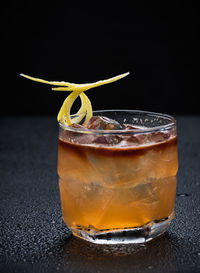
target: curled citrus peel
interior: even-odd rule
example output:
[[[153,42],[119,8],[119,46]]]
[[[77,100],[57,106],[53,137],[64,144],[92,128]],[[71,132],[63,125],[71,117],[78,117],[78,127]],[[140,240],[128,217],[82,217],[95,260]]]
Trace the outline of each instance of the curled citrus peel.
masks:
[[[84,92],[89,89],[110,83],[118,80],[128,75],[130,73],[129,72],[122,74],[105,80],[101,80],[93,83],[79,84],[71,83],[63,81],[60,82],[56,81],[49,81],[38,78],[33,77],[23,74],[19,74],[22,76],[26,78],[34,81],[51,85],[55,86],[59,86],[51,89],[57,91],[72,91],[72,92],[65,100],[58,114],[57,119],[59,122],[66,124],[65,123],[69,126],[73,123],[78,123],[85,117],[84,125],[86,125],[93,114],[91,102],[87,96]],[[77,113],[73,115],[70,114],[71,108],[74,102],[77,98],[79,96],[80,96],[81,102],[81,106]],[[70,118],[73,117],[72,119]]]

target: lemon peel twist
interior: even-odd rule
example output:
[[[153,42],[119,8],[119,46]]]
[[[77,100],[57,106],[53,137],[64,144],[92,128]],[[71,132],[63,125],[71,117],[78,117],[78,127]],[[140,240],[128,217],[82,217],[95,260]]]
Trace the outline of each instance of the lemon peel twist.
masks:
[[[84,125],[88,125],[87,124],[89,120],[93,115],[92,106],[90,101],[86,94],[84,92],[89,89],[110,83],[118,80],[129,75],[129,72],[127,72],[111,78],[105,80],[101,80],[93,83],[79,84],[72,83],[63,81],[59,82],[60,81],[49,81],[38,78],[33,77],[22,73],[20,75],[28,79],[38,82],[55,86],[59,86],[51,89],[57,91],[72,91],[70,95],[66,98],[58,114],[57,119],[57,120],[62,123],[66,123],[69,127],[72,123],[78,123],[85,117]],[[73,104],[77,98],[79,96],[80,96],[81,102],[81,106],[77,113],[73,115],[70,114],[70,111]],[[73,120],[71,117],[74,116]]]

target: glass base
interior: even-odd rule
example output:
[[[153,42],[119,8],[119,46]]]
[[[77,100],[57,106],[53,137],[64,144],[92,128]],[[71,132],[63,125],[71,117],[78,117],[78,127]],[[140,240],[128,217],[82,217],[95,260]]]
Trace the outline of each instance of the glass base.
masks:
[[[135,228],[130,228],[110,230],[98,230],[91,226],[88,228],[78,227],[80,228],[72,228],[72,234],[80,238],[96,244],[138,244],[147,242],[159,236],[165,232],[171,221],[174,217],[174,211],[170,216],[165,218],[158,221],[152,221],[143,226]]]

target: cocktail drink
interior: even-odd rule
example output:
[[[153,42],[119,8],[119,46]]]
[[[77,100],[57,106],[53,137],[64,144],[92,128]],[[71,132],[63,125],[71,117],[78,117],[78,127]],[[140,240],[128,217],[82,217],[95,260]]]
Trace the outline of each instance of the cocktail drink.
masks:
[[[178,168],[176,123],[174,118],[168,115],[141,111],[121,110],[97,111],[93,112],[91,103],[84,91],[119,80],[130,73],[125,73],[105,80],[84,84],[77,84],[66,82],[48,81],[22,74],[25,78],[54,86],[52,89],[56,91],[71,91],[70,95],[66,98],[58,114],[59,129],[58,152],[58,171],[61,202],[64,221],[72,231],[74,235],[95,243],[104,244],[131,243],[142,243],[150,240],[162,234],[170,223],[174,216],[174,208],[176,188],[176,176]],[[77,114],[71,115],[70,111],[75,99],[80,96],[81,106]]]
[[[95,243],[109,244],[116,243],[140,243],[150,240],[164,232],[174,216],[174,207],[176,188],[176,176],[178,168],[176,127],[175,119],[167,115],[138,111],[97,111],[87,127],[80,126],[67,126],[60,124],[58,151],[58,165],[59,183],[63,217],[65,222],[75,235]]]

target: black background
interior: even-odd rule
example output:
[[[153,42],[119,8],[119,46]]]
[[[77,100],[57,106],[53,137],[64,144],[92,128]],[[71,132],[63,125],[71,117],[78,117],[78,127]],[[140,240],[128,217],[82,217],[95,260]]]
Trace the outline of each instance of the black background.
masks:
[[[51,6],[42,7],[33,3],[28,5],[2,8],[1,16],[2,24],[2,43],[3,47],[1,65],[4,71],[1,80],[1,93],[5,97],[0,111],[1,115],[32,115],[51,114],[56,115],[67,94],[53,92],[49,86],[29,81],[19,76],[19,72],[50,80],[63,80],[78,83],[91,82],[111,77],[130,70],[130,76],[118,82],[91,90],[87,93],[92,102],[94,109],[137,109],[154,111],[172,114],[200,114],[200,108],[198,104],[198,95],[195,89],[194,62],[196,54],[196,19],[197,9],[190,0],[185,4],[177,2],[173,3],[167,2],[150,4],[140,1],[140,6],[134,2],[129,5],[121,3],[110,7],[99,2],[88,7],[83,4],[68,5],[68,3]],[[78,107],[78,101],[74,109]]]

